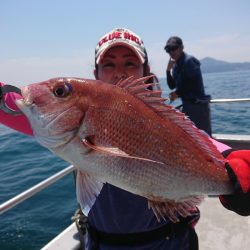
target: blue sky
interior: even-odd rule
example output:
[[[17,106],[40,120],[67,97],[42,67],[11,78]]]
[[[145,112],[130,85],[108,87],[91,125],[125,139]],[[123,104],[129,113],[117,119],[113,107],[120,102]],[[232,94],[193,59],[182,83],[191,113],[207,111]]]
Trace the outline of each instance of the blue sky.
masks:
[[[115,27],[126,27],[137,33],[143,39],[149,55],[151,70],[160,77],[164,76],[168,57],[163,48],[168,37],[174,35],[180,36],[184,40],[185,51],[201,59],[207,56],[231,62],[239,62],[250,61],[250,0],[212,0],[208,1],[196,0],[177,1],[159,0],[152,1],[140,0],[109,0],[103,1],[91,0],[87,1],[81,0],[0,0],[0,81],[19,86],[60,76],[73,76],[87,78],[93,78],[94,58],[94,49],[100,37]]]

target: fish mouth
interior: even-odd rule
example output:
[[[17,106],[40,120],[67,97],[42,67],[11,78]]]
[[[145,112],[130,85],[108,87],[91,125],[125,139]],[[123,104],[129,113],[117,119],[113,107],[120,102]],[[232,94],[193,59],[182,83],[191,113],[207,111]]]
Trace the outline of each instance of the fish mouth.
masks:
[[[30,93],[29,88],[30,87],[26,86],[21,89],[21,93],[23,97],[23,101],[26,106],[28,106],[32,105],[34,101],[33,100],[31,97]]]
[[[21,111],[25,114],[26,114],[25,111],[32,106],[34,102],[29,93],[29,88],[30,87],[26,86],[21,89],[21,95],[23,98],[15,100],[15,103]]]

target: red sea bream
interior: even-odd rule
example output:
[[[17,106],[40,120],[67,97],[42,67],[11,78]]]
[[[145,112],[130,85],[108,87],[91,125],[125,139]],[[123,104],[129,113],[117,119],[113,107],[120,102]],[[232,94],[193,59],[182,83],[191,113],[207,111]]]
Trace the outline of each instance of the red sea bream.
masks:
[[[208,195],[230,194],[232,190],[227,172],[224,167],[226,162],[206,134],[195,127],[191,121],[180,112],[165,104],[163,99],[156,92],[147,90],[143,79],[135,80],[127,80],[114,85],[108,84],[101,81],[76,78],[56,78],[39,83],[29,85],[22,89],[23,100],[17,101],[17,105],[27,116],[34,131],[34,135],[40,144],[44,146],[79,169],[78,180],[78,198],[83,206],[88,203],[92,203],[95,196],[99,191],[103,183],[107,182],[130,192],[147,198],[153,207],[160,203],[166,204],[164,215],[171,216],[174,221],[173,210],[185,214],[184,210],[197,204],[201,196]],[[167,212],[170,206],[172,211]],[[157,216],[162,215],[160,211]]]

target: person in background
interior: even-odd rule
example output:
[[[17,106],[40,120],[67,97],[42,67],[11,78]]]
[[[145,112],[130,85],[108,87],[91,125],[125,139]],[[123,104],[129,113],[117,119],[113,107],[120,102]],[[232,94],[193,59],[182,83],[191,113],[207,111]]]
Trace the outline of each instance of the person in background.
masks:
[[[200,62],[194,57],[184,52],[184,48],[183,44],[182,39],[176,36],[173,36],[168,39],[164,48],[170,57],[167,67],[166,73],[167,77],[167,84],[171,90],[176,89],[169,94],[170,101],[174,101],[176,98],[180,97],[182,101],[182,107],[181,111],[187,115],[194,123],[198,128],[203,130],[211,136],[212,133],[211,126],[210,107],[209,102],[211,98],[210,96],[205,94],[202,75],[200,67]]]
[[[171,222],[168,218],[159,222],[156,218],[152,210],[147,208],[147,201],[144,197],[138,196],[106,183],[97,197],[95,202],[88,212],[88,220],[87,225],[88,233],[87,249],[107,249],[112,250],[116,249],[147,250],[155,249],[164,250],[193,250],[198,249],[198,239],[194,227],[199,218],[199,209],[193,210],[192,215],[185,218],[179,216],[180,221],[176,223]],[[150,71],[147,54],[143,42],[139,36],[128,29],[120,28],[111,31],[101,38],[98,43],[95,52],[95,65],[94,74],[97,79],[107,82],[111,84],[115,84],[121,80],[131,76],[138,78],[149,75]],[[250,162],[249,151],[245,150],[234,151],[227,146],[219,143],[211,139],[220,151],[224,151],[229,162],[227,168],[233,184],[235,187],[235,194],[230,196],[220,196],[221,201],[226,208],[242,215],[250,215],[250,170],[249,166]],[[8,101],[8,106],[21,96],[14,94],[8,99],[10,93],[6,93],[0,97],[3,101]],[[21,125],[15,122],[16,116],[12,118],[12,124],[8,123],[13,128],[21,132]],[[7,124],[5,121],[10,114],[4,114],[0,109],[0,122]],[[22,126],[30,127],[28,121],[24,119]],[[27,129],[27,134],[32,134],[32,130]]]

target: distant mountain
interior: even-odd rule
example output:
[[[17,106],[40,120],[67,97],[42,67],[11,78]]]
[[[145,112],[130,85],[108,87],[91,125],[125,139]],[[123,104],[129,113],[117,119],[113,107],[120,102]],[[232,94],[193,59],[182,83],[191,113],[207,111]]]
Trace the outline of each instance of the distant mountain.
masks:
[[[232,63],[220,60],[218,60],[208,57],[205,58],[200,60],[201,64],[201,69],[203,73],[222,72],[229,71],[246,70],[250,70],[250,62],[236,63]]]

